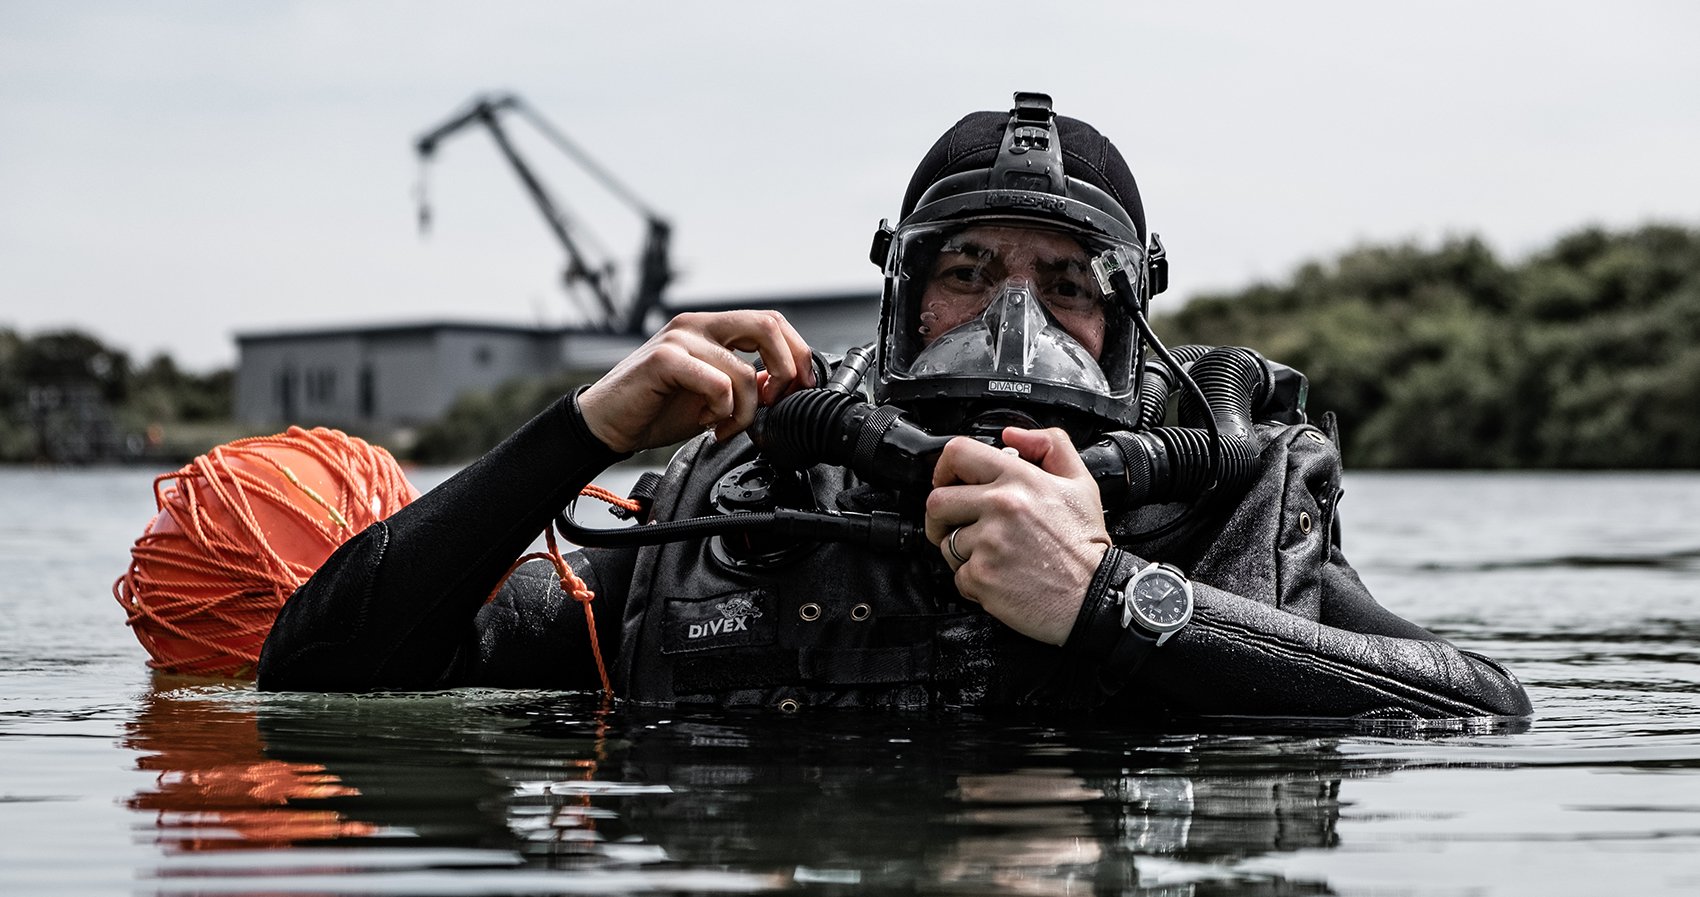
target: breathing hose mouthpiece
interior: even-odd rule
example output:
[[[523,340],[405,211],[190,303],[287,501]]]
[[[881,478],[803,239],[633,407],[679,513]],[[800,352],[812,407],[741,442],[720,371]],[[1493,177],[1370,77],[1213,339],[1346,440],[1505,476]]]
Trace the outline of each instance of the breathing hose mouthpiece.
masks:
[[[830,389],[811,389],[795,392],[759,412],[749,432],[753,441],[776,466],[800,469],[822,462],[849,468],[867,481],[901,489],[929,489],[932,483],[932,471],[950,436],[935,436],[909,420],[894,406],[876,406],[859,400],[856,396]]]

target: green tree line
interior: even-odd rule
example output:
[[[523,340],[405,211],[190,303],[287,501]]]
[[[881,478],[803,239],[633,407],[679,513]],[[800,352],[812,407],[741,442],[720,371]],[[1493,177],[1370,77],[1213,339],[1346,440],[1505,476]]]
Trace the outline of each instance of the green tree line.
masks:
[[[1329,261],[1303,265],[1287,281],[1199,297],[1153,323],[1168,344],[1246,345],[1309,375],[1312,418],[1330,409],[1339,416],[1347,464],[1375,468],[1700,468],[1700,232],[1679,226],[1651,225],[1623,232],[1586,228],[1517,264],[1504,263],[1478,238],[1455,238],[1431,249],[1412,244],[1358,248]]]
[[[228,369],[200,375],[179,369],[169,355],[161,354],[138,366],[126,354],[89,334],[74,330],[46,332],[27,337],[10,328],[0,327],[0,462],[84,462],[156,457],[166,452],[162,445],[164,425],[218,425],[230,420],[232,375]]]
[[[1348,464],[1374,468],[1700,468],[1700,293],[1700,231],[1669,224],[1623,231],[1586,228],[1517,263],[1502,262],[1481,240],[1462,236],[1429,248],[1416,244],[1368,246],[1298,268],[1286,281],[1198,297],[1154,322],[1166,343],[1248,346],[1308,374],[1312,417],[1331,410],[1339,416]],[[27,336],[0,327],[0,461],[88,461],[186,454],[157,444],[159,431],[197,433],[193,453],[244,433],[230,423],[232,372],[189,373],[162,354],[141,365],[87,333],[63,331]],[[577,374],[518,381],[460,399],[437,421],[421,429],[407,456],[425,462],[455,462],[477,456],[587,377]]]

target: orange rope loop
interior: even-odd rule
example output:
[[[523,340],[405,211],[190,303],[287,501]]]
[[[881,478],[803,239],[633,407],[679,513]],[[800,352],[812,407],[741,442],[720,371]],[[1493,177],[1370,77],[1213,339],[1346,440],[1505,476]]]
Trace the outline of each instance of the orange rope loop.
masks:
[[[603,693],[603,707],[605,711],[614,695],[599,641],[593,605],[596,596],[585,581],[574,572],[559,550],[553,528],[549,527],[543,531],[548,551],[528,553],[516,559],[487,597],[486,602],[494,599],[511,576],[520,566],[532,560],[547,559],[554,568],[563,591],[580,603],[586,618],[589,641]],[[637,502],[622,498],[603,488],[592,484],[584,487],[580,493],[632,511],[639,511],[641,506]]]

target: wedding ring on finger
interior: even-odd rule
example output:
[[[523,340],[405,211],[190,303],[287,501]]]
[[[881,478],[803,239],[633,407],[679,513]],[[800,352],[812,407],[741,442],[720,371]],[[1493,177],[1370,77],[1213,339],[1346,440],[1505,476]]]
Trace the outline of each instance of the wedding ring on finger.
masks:
[[[961,528],[959,527],[950,532],[946,540],[946,547],[950,555],[957,561],[958,565],[965,564],[968,559],[961,554],[956,545],[956,537]]]

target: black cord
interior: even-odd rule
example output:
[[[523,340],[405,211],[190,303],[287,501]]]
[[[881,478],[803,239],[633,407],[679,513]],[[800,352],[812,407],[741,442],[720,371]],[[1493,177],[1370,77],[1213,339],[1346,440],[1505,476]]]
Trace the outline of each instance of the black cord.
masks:
[[[1159,357],[1176,375],[1192,397],[1203,410],[1210,435],[1209,450],[1209,460],[1212,480],[1199,496],[1201,500],[1218,487],[1222,476],[1222,439],[1212,406],[1188,370],[1178,365],[1167,349],[1152,331],[1143,314],[1135,316],[1136,326],[1150,343]]]
[[[562,537],[575,544],[590,547],[626,547],[650,545],[752,531],[781,532],[789,538],[860,543],[878,550],[901,551],[915,547],[924,537],[922,528],[896,514],[885,512],[864,513],[783,509],[766,512],[740,512],[619,528],[600,529],[580,526],[573,517],[576,498],[556,516],[555,525]]]
[[[1117,291],[1130,298],[1128,305],[1137,330],[1203,411],[1210,436],[1208,454],[1212,481],[1187,507],[1182,513],[1166,523],[1149,530],[1129,534],[1123,537],[1129,540],[1149,540],[1169,535],[1188,523],[1199,512],[1222,479],[1222,438],[1211,404],[1188,370],[1179,365],[1150,326],[1141,303],[1134,299],[1137,295],[1126,269],[1122,267],[1111,275],[1112,284]]]

